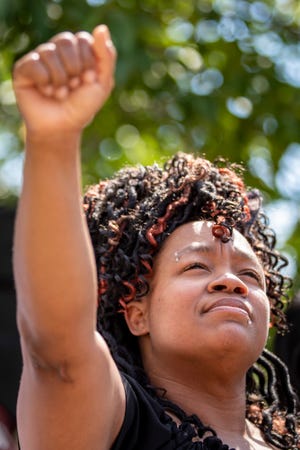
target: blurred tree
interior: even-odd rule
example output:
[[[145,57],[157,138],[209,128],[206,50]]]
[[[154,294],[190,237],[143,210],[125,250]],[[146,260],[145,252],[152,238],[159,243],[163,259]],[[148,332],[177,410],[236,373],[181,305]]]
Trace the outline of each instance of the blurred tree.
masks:
[[[247,183],[261,189],[265,197],[267,210],[278,233],[280,247],[285,250],[291,261],[290,273],[296,277],[296,286],[300,288],[300,279],[297,274],[300,251],[300,190],[298,181],[300,176],[300,131],[298,126],[300,114],[300,49],[299,38],[300,8],[298,0],[263,0],[259,1],[231,0],[119,0],[0,0],[0,201],[8,203],[15,200],[19,188],[24,133],[13,95],[10,75],[13,61],[29,50],[62,30],[76,31],[83,29],[90,31],[99,23],[108,23],[119,55],[114,93],[100,114],[84,133],[83,180],[84,185],[96,182],[101,177],[110,176],[117,168],[129,163],[161,161],[178,150],[204,152],[210,159],[221,155],[245,165]]]

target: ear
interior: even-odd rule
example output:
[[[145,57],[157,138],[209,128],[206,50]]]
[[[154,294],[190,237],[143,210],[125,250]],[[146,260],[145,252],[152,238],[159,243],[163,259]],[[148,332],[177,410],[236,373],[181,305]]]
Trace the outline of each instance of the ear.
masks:
[[[145,335],[149,333],[148,323],[147,316],[148,318],[147,302],[145,298],[138,301],[134,300],[127,304],[126,306],[125,319],[128,327],[131,333],[136,336],[141,336]]]

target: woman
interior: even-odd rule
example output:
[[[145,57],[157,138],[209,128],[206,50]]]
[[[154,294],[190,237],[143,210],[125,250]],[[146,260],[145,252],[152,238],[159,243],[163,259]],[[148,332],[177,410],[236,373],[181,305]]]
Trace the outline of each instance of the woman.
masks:
[[[219,167],[203,159],[179,153],[161,170],[157,166],[124,169],[111,180],[90,188],[85,197],[84,206],[87,222],[82,212],[80,185],[80,138],[83,129],[105,102],[113,86],[115,52],[106,26],[98,26],[91,35],[62,33],[22,58],[15,66],[14,83],[17,100],[27,128],[23,191],[20,200],[16,224],[14,263],[18,297],[18,319],[24,364],[18,403],[18,425],[22,450],[99,449],[234,449],[299,448],[299,442],[296,398],[290,387],[285,366],[264,348],[270,322],[284,328],[283,303],[286,280],[278,271],[285,261],[274,249],[274,236],[260,211],[260,197],[256,191],[247,192],[240,177],[230,167]]]

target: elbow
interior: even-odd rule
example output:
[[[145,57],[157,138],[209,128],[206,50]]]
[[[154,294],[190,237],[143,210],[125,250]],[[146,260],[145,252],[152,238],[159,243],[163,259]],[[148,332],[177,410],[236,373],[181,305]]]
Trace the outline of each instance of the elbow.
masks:
[[[22,355],[24,366],[29,366],[34,369],[34,372],[43,375],[53,375],[61,380],[61,381],[70,383],[73,382],[73,378],[71,374],[72,360],[70,353],[67,349],[64,336],[60,336],[36,329],[22,314],[18,312],[17,317],[17,321],[21,342]]]

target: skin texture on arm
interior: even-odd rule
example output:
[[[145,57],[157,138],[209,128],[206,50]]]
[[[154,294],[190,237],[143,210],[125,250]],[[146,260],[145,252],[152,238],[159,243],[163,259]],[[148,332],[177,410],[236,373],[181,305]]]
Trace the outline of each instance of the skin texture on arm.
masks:
[[[19,107],[27,129],[23,189],[19,204],[15,229],[14,266],[18,300],[18,323],[21,339],[24,366],[18,403],[18,426],[22,450],[99,449],[109,448],[121,425],[124,413],[124,393],[119,374],[103,340],[95,331],[97,292],[96,269],[91,245],[82,211],[80,183],[80,141],[82,131],[107,99],[113,86],[113,75],[116,55],[106,26],[98,26],[91,35],[84,32],[76,34],[62,33],[23,57],[14,67],[14,86]]]

